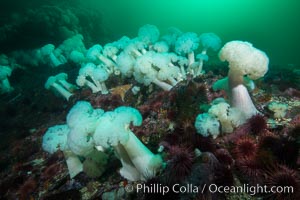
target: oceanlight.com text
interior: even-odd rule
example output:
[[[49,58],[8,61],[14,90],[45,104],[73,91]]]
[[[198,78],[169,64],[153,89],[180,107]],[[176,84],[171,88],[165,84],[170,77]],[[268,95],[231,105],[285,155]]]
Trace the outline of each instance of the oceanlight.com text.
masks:
[[[255,195],[259,193],[261,194],[280,193],[290,194],[294,193],[294,188],[291,186],[276,186],[258,185],[260,184],[254,185],[245,184],[238,186],[219,186],[215,184],[205,184],[201,186],[190,184],[181,185],[179,184],[175,184],[171,186],[168,186],[160,184],[152,184],[148,185],[144,184],[136,184],[136,186],[129,184],[125,187],[126,192],[130,192],[145,193],[160,194],[164,195],[170,192],[177,193],[194,193],[194,194],[207,192],[214,193],[247,193],[251,195]]]

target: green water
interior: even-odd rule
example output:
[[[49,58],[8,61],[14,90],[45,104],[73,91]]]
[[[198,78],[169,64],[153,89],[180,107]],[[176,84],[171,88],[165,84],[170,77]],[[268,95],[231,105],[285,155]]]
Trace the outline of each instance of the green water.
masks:
[[[220,36],[224,42],[232,40],[244,40],[253,43],[256,47],[266,51],[270,59],[271,64],[275,65],[290,66],[300,66],[299,46],[300,46],[300,0],[25,0],[1,0],[0,13],[0,22],[6,19],[2,16],[7,16],[14,12],[21,12],[27,9],[36,7],[46,4],[50,4],[55,5],[62,4],[66,7],[78,7],[82,9],[90,8],[99,10],[102,15],[102,21],[98,24],[106,30],[107,35],[99,35],[104,40],[95,40],[105,42],[115,40],[124,35],[135,37],[139,27],[147,23],[156,25],[163,33],[168,27],[173,26],[177,27],[183,31],[192,31],[200,34],[204,32],[214,32]]]
[[[300,1],[294,0],[90,0],[89,5],[103,8],[102,9],[105,25],[110,32],[114,33],[114,37],[119,37],[125,34],[131,36],[135,36],[139,26],[147,23],[154,24],[163,32],[167,27],[174,26],[179,28],[184,31],[193,31],[197,33],[210,32],[214,32],[220,36],[224,42],[232,40],[245,40],[250,42],[267,53],[270,58],[271,64],[278,64],[285,65],[289,64],[300,65],[300,57],[299,53],[300,39]]]

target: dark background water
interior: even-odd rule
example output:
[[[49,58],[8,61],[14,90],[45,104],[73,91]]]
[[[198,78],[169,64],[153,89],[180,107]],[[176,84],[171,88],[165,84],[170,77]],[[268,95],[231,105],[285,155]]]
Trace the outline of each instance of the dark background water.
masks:
[[[103,43],[114,40],[124,35],[135,36],[139,27],[147,23],[153,24],[159,27],[163,33],[170,26],[176,26],[183,31],[193,31],[199,34],[205,32],[214,32],[220,36],[224,42],[232,40],[243,40],[251,42],[257,47],[265,51],[270,57],[271,64],[291,66],[300,65],[299,47],[300,43],[300,29],[299,25],[300,13],[300,1],[294,0],[150,0],[51,0],[29,0],[25,1],[21,0],[1,0],[0,20],[1,26],[18,21],[25,17],[20,14],[29,9],[36,9],[42,5],[49,4],[66,8],[74,8],[76,17],[81,10],[81,19],[84,14],[89,15],[89,10],[100,15],[91,20],[81,20],[81,24],[80,31],[84,31],[89,34],[88,43],[98,42]],[[20,36],[14,38],[19,41],[1,44],[1,52],[20,47],[28,47],[28,44],[21,45],[25,39]],[[26,42],[38,46],[42,43],[46,43],[47,37],[42,41],[35,42],[38,35],[33,33],[35,40],[30,43],[30,37]],[[58,44],[65,36],[49,38]],[[24,28],[16,31],[25,32]],[[21,37],[21,40],[16,39]]]

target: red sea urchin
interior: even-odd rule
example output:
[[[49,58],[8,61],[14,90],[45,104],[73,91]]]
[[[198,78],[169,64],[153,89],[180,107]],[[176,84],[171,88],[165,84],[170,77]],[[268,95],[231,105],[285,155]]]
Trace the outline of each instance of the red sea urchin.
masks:
[[[289,165],[290,166],[296,166],[297,161],[299,153],[300,146],[295,139],[294,139],[290,137],[282,137],[266,136],[261,139],[261,140],[259,144],[259,149],[263,149],[271,152],[278,162]]]
[[[297,171],[293,170],[281,165],[282,166],[277,166],[275,169],[268,171],[266,179],[266,182],[265,182],[269,189],[274,189],[273,185],[274,186],[276,187],[274,192],[267,194],[267,198],[265,199],[280,200],[295,200],[300,198],[300,190],[299,192],[300,184],[300,179],[299,175]]]
[[[167,172],[169,168],[169,175],[173,178],[175,182],[181,181],[187,176],[190,174],[194,161],[195,156],[193,151],[190,149],[186,147],[174,146],[172,146],[169,151],[167,158],[169,161],[169,163],[167,167]]]
[[[246,176],[247,179],[251,182],[256,182],[260,180],[262,176],[263,173],[261,164],[260,163],[256,161],[255,157],[250,157],[246,158],[243,158],[236,161],[236,165],[238,169],[241,174],[242,175]]]
[[[237,159],[244,158],[252,157],[256,154],[257,150],[257,145],[254,139],[253,139],[249,137],[243,137],[241,138],[240,138],[235,142],[235,146],[233,150],[233,153]]]
[[[255,135],[259,135],[257,134],[261,133],[267,129],[267,123],[265,117],[260,114],[257,114],[248,119],[246,123],[247,123],[249,128],[249,132],[250,132]]]
[[[261,134],[267,132],[267,125],[266,120],[263,115],[257,114],[248,119],[246,123],[236,128],[233,133],[226,135],[223,139],[226,143],[230,143],[234,142],[234,143],[242,137],[244,137],[250,135],[250,134],[255,135]]]

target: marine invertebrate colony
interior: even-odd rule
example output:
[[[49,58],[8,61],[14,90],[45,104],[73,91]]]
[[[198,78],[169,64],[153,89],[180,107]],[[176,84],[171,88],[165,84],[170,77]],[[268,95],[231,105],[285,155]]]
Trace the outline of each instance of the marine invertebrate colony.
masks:
[[[135,109],[128,107],[118,107],[112,112],[107,112],[102,116],[100,120],[93,136],[96,145],[100,145],[104,147],[104,148],[113,147],[118,156],[122,163],[122,167],[120,171],[121,175],[129,180],[136,180],[145,179],[146,176],[151,177],[155,176],[158,171],[162,165],[162,160],[160,155],[156,155],[151,152],[135,135],[129,128],[129,124],[133,121],[133,125],[137,126],[141,125],[142,121],[142,117],[140,113]]]
[[[142,117],[138,110],[130,107],[118,107],[113,111],[105,112],[101,109],[94,109],[88,102],[80,101],[70,110],[67,116],[67,125],[59,125],[49,128],[43,138],[43,149],[50,153],[60,150],[64,151],[67,161],[69,171],[71,178],[72,178],[82,171],[84,167],[78,156],[86,157],[85,167],[92,167],[88,155],[94,151],[96,147],[99,148],[106,148],[113,147],[121,162],[123,167],[120,171],[121,175],[129,180],[139,180],[155,176],[156,174],[162,166],[163,162],[159,154],[155,155],[141,142],[129,128],[131,122],[138,127],[142,122]]]
[[[76,88],[77,87],[73,85],[66,81],[66,80],[68,77],[69,76],[65,73],[61,73],[54,76],[50,76],[47,80],[45,84],[45,88],[47,89],[51,89],[55,92],[62,96],[67,100],[73,95],[72,93]]]
[[[42,144],[43,150],[50,154],[61,154],[61,160],[47,170],[41,170],[41,177],[49,182],[48,177],[55,173],[64,175],[67,186],[80,188],[87,187],[104,180],[110,183],[99,186],[105,197],[115,192],[114,188],[121,192],[128,183],[159,183],[167,176],[167,184],[179,182],[181,184],[191,181],[195,184],[214,183],[220,186],[232,186],[235,182],[234,177],[250,183],[277,182],[281,177],[274,180],[264,175],[266,170],[278,164],[285,165],[290,179],[293,174],[289,171],[297,167],[299,147],[296,128],[292,134],[289,129],[271,128],[266,122],[268,115],[264,115],[265,105],[258,101],[257,109],[251,98],[257,100],[256,93],[263,92],[263,81],[257,84],[258,88],[254,90],[254,80],[261,78],[267,73],[269,60],[265,53],[255,48],[248,42],[232,41],[225,44],[219,53],[219,58],[229,63],[229,76],[214,83],[219,77],[221,69],[208,71],[205,75],[202,64],[209,59],[207,54],[210,50],[217,51],[221,46],[221,39],[213,33],[196,34],[192,32],[184,33],[172,28],[167,35],[160,36],[160,30],[155,26],[147,24],[139,29],[136,37],[132,38],[125,36],[116,41],[105,44],[90,44],[89,48],[85,47],[82,35],[76,34],[56,46],[49,44],[25,53],[36,59],[32,65],[37,66],[43,64],[52,73],[67,69],[69,74],[63,73],[50,76],[44,87],[55,91],[69,101],[64,103],[58,117],[53,119],[60,124],[49,128],[44,134]],[[7,79],[13,68],[4,68],[3,79]],[[269,137],[265,135],[272,132],[279,132],[277,137]],[[66,81],[69,75],[69,81],[74,81],[81,89]],[[285,110],[275,118],[282,118],[283,123]],[[217,89],[224,89],[227,94],[220,92],[213,92]],[[224,195],[208,195],[216,199]],[[64,165],[63,158],[64,157],[70,178]],[[221,74],[226,74],[227,69],[225,65],[225,69]],[[253,91],[253,98],[247,91]],[[22,166],[14,169],[22,171]],[[44,159],[48,154],[42,153]],[[184,194],[178,196],[185,198]]]
[[[229,63],[228,82],[230,102],[231,106],[238,109],[244,113],[246,119],[258,113],[256,108],[252,101],[247,89],[244,85],[244,75],[251,79],[255,80],[264,76],[268,69],[269,60],[267,56],[264,52],[260,50],[255,48],[251,43],[239,41],[232,41],[225,44],[220,51],[219,56],[222,61],[228,61]]]

